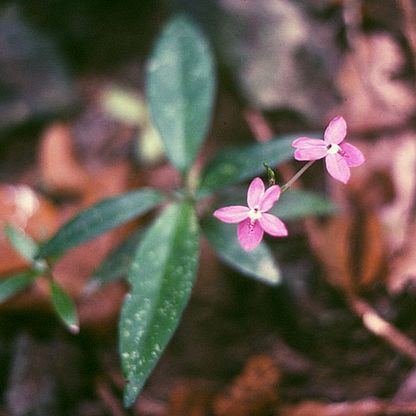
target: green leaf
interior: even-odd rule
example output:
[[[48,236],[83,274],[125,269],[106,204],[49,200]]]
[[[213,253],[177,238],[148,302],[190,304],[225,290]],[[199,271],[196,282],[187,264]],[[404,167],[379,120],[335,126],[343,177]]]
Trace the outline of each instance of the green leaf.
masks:
[[[231,148],[222,150],[209,161],[202,173],[198,195],[201,197],[208,195],[215,191],[219,190],[228,186],[233,185],[257,175],[265,173],[263,162],[266,162],[273,167],[292,158],[294,150],[291,145],[292,141],[300,135],[286,135],[264,143],[260,143],[242,147]]]
[[[295,189],[293,190],[289,190],[283,193],[278,201],[269,212],[277,216],[283,220],[293,220],[309,216],[322,215],[331,215],[336,211],[336,207],[331,201],[316,193],[308,191]]]
[[[212,53],[206,39],[198,27],[187,17],[183,15],[179,15],[171,20],[164,29],[157,41],[147,67],[147,96],[153,121],[161,136],[169,159],[178,170],[184,173],[190,168],[199,150],[210,123],[213,104],[215,85],[215,77]]]
[[[35,279],[36,276],[33,273],[29,272],[28,273],[24,273],[16,275],[11,277],[5,278],[0,280],[0,303],[6,300],[17,293],[21,291],[31,284]]]
[[[22,231],[16,228],[9,224],[7,224],[4,229],[4,232],[7,238],[14,248],[26,259],[31,262],[33,261],[38,250],[38,246],[36,242],[32,238]]]
[[[38,257],[57,257],[67,250],[86,241],[90,240],[111,229],[129,221],[138,216],[145,213],[163,201],[164,197],[160,192],[152,189],[142,189],[106,199],[91,207],[81,212],[60,228],[57,233],[40,248]]]
[[[281,276],[279,268],[276,263],[270,250],[263,241],[255,250],[247,252],[242,249],[238,241],[236,224],[225,224],[213,217],[205,217],[201,224],[203,232],[212,246],[223,261],[233,268],[248,276],[269,284],[278,284],[281,280]]]
[[[141,228],[139,231],[132,234],[114,249],[110,253],[94,273],[93,277],[87,285],[86,292],[90,293],[97,290],[101,287],[106,285],[122,277],[127,275],[134,257],[136,253],[138,245],[143,235],[143,231]]]
[[[132,287],[131,293],[126,296],[120,317],[120,352],[123,369],[127,382],[124,399],[126,406],[132,405],[174,332],[178,324],[183,311],[189,299],[196,274],[199,252],[199,229],[194,209],[185,202],[181,204],[170,205],[147,231],[138,249],[129,274],[129,281]]]
[[[77,314],[74,302],[59,284],[54,281],[50,281],[51,299],[54,308],[57,314],[64,324],[66,325],[70,332],[75,333],[79,333],[79,323]]]

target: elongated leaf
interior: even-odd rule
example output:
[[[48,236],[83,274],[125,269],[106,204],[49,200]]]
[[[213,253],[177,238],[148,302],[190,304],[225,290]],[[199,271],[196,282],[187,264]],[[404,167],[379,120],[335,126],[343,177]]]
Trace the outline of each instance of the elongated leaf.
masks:
[[[224,149],[211,159],[206,166],[202,174],[198,195],[205,196],[213,192],[242,181],[251,178],[256,175],[263,174],[265,171],[263,164],[264,160],[272,167],[273,167],[292,158],[294,150],[291,145],[292,141],[299,135],[286,135],[268,142],[235,148]]]
[[[87,292],[92,292],[122,277],[127,275],[134,257],[136,253],[138,245],[143,235],[143,230],[141,229],[132,235],[131,235],[120,244],[113,250],[109,254],[103,262],[95,272],[86,289]]]
[[[207,40],[196,25],[187,17],[180,15],[171,20],[165,28],[159,38],[154,49],[147,68],[147,96],[153,121],[161,136],[168,156],[173,165],[181,172],[187,171],[193,162],[205,136],[210,122],[213,102],[215,83],[215,77],[212,56]]]
[[[335,205],[331,201],[316,193],[303,190],[288,190],[282,194],[279,200],[269,212],[284,220],[293,220],[309,216],[320,215],[329,215],[334,213],[336,209]]]
[[[62,321],[72,333],[79,333],[79,323],[77,314],[74,302],[59,284],[52,280],[50,283],[51,296],[51,300],[54,308],[57,314]]]
[[[68,222],[49,240],[42,246],[38,254],[38,257],[58,256],[67,250],[79,244],[92,239],[103,233],[128,221],[148,211],[160,203],[164,198],[160,192],[152,189],[143,189],[127,193],[106,199],[80,213]]]
[[[131,293],[127,295],[123,306],[120,321],[120,351],[123,370],[128,382],[125,391],[125,406],[132,405],[175,330],[184,309],[189,299],[196,273],[199,251],[199,230],[194,210],[189,204],[170,205],[147,232],[138,249],[129,274],[129,281],[132,287]]]
[[[205,217],[201,224],[203,232],[221,259],[230,266],[235,269],[248,276],[269,284],[278,284],[281,280],[280,270],[273,257],[267,245],[262,242],[257,248],[252,251],[247,252],[242,249],[238,241],[236,224],[225,224],[213,217]]]
[[[22,231],[16,228],[9,224],[7,224],[4,229],[5,234],[8,240],[19,253],[26,259],[31,262],[33,261],[38,250],[38,246],[36,242],[32,238]]]
[[[34,273],[28,272],[29,273],[24,273],[6,278],[0,280],[0,303],[6,300],[12,296],[16,294],[28,286],[34,281],[35,277]]]

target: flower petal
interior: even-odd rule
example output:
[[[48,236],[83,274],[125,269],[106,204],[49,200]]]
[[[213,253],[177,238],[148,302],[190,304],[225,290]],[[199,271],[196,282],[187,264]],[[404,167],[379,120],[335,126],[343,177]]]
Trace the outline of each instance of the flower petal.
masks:
[[[299,137],[292,142],[292,147],[305,149],[308,148],[313,148],[319,146],[325,146],[326,148],[327,144],[324,141],[320,139],[316,139],[305,137]]]
[[[347,143],[343,143],[340,145],[341,149],[347,154],[344,157],[346,161],[348,166],[352,167],[356,167],[359,166],[364,163],[365,159],[365,158],[361,151],[357,148],[351,144],[346,142]]]
[[[239,223],[237,232],[239,241],[242,248],[246,251],[251,251],[260,244],[264,234],[263,228],[260,225],[258,221],[251,222],[249,218]]]
[[[261,226],[265,232],[273,236],[287,236],[288,232],[286,227],[284,223],[277,217],[271,214],[263,213],[259,221]]]
[[[328,154],[326,158],[326,167],[329,173],[333,178],[342,182],[347,183],[350,177],[350,170],[348,165],[345,159],[339,154]]]
[[[268,188],[262,197],[259,206],[259,210],[263,212],[270,210],[278,199],[279,199],[280,195],[280,187],[277,185],[273,185]]]
[[[224,207],[216,210],[213,215],[220,220],[226,223],[238,223],[242,221],[248,217],[249,208],[244,206],[227,206],[229,207]]]
[[[347,128],[346,122],[343,117],[337,116],[332,119],[328,125],[324,133],[324,139],[326,143],[333,144],[338,144],[342,142],[346,136]]]
[[[296,160],[315,160],[320,159],[326,156],[327,152],[327,144],[322,140],[318,139],[314,139],[306,137],[300,137],[292,142],[292,146],[296,148],[294,155]]]
[[[257,178],[254,178],[250,185],[248,189],[247,198],[248,207],[252,209],[256,208],[259,206],[261,199],[263,196],[265,189],[265,187],[263,182],[260,177],[255,177]]]
[[[320,147],[309,148],[305,149],[296,149],[294,155],[295,159],[301,161],[313,160],[317,160],[322,158],[326,156],[327,152],[327,150],[326,146],[324,147],[320,146]]]

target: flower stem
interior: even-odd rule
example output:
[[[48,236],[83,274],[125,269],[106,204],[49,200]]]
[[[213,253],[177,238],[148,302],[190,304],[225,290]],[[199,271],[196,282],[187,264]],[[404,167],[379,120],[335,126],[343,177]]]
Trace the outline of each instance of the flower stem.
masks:
[[[297,179],[315,162],[315,160],[311,160],[302,167],[288,182],[281,187],[281,193],[285,192],[286,190],[290,188]]]

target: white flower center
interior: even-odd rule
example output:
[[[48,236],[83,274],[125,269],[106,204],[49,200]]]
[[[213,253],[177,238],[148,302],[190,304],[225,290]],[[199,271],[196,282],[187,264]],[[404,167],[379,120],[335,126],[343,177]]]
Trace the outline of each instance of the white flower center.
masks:
[[[328,154],[336,154],[342,150],[339,145],[335,144],[330,144],[328,147],[328,151],[327,149]]]
[[[259,208],[253,208],[255,209],[251,209],[248,214],[249,217],[253,222],[258,219],[261,218],[262,214],[258,209]]]

